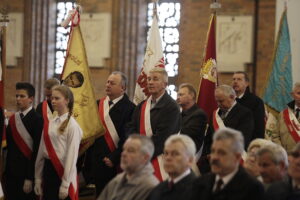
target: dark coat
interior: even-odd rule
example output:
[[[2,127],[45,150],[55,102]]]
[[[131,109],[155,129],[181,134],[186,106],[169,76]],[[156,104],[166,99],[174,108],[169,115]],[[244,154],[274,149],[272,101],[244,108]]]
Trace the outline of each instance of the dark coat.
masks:
[[[177,103],[165,92],[165,93],[157,103],[154,108],[151,109],[150,112],[151,127],[153,132],[152,140],[154,144],[155,150],[153,157],[160,155],[163,151],[164,143],[165,141],[170,135],[178,133],[180,131],[181,117],[179,107]],[[141,108],[144,102],[143,100],[136,108],[133,115],[132,119],[130,123],[128,123],[127,130],[127,134],[140,133],[140,126]]]
[[[206,113],[195,104],[191,107],[191,108],[185,111],[182,111],[181,116],[182,116],[181,133],[190,136],[193,140],[195,142],[197,151],[198,151],[203,143],[206,127],[207,121]]]
[[[254,122],[254,127],[253,138],[251,139],[260,138],[264,138],[265,130],[265,115],[264,102],[258,97],[252,93],[251,94],[248,86],[242,98],[241,99],[237,98],[236,99],[237,102],[251,110],[253,114]]]
[[[215,183],[215,179],[216,175],[211,173],[203,176],[199,178],[194,182],[192,192],[192,196],[191,200],[263,200],[264,189],[262,184],[255,179],[251,177],[247,173],[241,166],[234,176],[229,182],[223,189],[216,193],[213,192],[213,187]]]
[[[43,117],[43,111],[42,104],[43,106],[43,101],[39,103],[36,108],[36,112],[42,117]],[[51,101],[47,101],[47,103],[49,107],[52,112],[54,111],[52,106]]]
[[[178,182],[172,186],[172,188],[169,187],[169,180],[162,182],[154,188],[147,199],[148,200],[187,200],[187,196],[192,185],[191,186],[192,183],[196,178],[195,174],[192,171],[191,173]]]
[[[288,178],[281,181],[276,182],[270,185],[267,190],[265,194],[265,200],[299,200],[300,198],[300,190],[293,190],[291,177],[288,177]]]

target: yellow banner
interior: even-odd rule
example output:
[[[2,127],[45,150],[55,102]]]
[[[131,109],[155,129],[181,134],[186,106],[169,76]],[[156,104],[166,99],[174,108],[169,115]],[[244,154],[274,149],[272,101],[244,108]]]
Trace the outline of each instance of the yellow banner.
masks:
[[[73,27],[68,43],[68,50],[64,68],[62,76],[63,83],[68,86],[72,91],[74,95],[74,102],[73,117],[76,119],[83,131],[83,137],[82,144],[84,149],[85,149],[92,144],[94,139],[100,135],[104,134],[104,130],[99,118],[98,110],[90,78],[90,74],[88,65],[84,43],[79,25]],[[82,153],[82,147],[81,150]]]

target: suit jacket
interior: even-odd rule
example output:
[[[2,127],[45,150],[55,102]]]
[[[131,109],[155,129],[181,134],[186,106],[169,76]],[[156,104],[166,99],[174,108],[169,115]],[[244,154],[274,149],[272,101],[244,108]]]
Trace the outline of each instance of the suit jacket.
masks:
[[[22,178],[33,180],[35,160],[37,155],[38,150],[43,126],[42,118],[38,115],[34,109],[31,109],[22,120],[22,121],[29,134],[30,134],[33,141],[33,148],[32,159],[28,160],[23,154],[15,142],[12,136],[12,132],[9,124],[6,133],[7,135],[7,150],[6,167],[5,172],[8,176],[11,175]]]
[[[265,115],[264,102],[258,97],[252,93],[251,94],[248,86],[242,98],[236,98],[236,101],[242,105],[246,107],[252,111],[254,120],[254,127],[253,138],[251,139],[260,138],[264,138],[265,128]]]
[[[191,107],[191,108],[185,111],[182,111],[181,115],[182,117],[181,130],[180,132],[187,135],[191,137],[195,143],[197,151],[199,150],[202,144],[204,139],[207,121],[206,113],[195,104]]]
[[[270,185],[266,191],[264,200],[299,200],[300,198],[300,190],[294,190],[292,186],[292,181],[291,177],[288,177],[288,178],[281,181],[276,182]]]
[[[150,116],[151,126],[153,133],[152,139],[155,147],[155,151],[153,157],[160,155],[163,151],[164,143],[167,138],[171,135],[179,132],[180,128],[181,119],[179,107],[177,103],[165,92],[165,93],[157,103],[150,111]],[[140,126],[141,108],[144,102],[143,100],[136,108],[132,117],[131,121],[127,127],[127,134],[138,133],[140,132]]]
[[[148,200],[187,200],[187,196],[189,193],[188,191],[190,190],[192,182],[196,179],[196,178],[195,174],[191,171],[191,173],[178,182],[171,187],[173,188],[169,188],[168,184],[169,184],[168,180],[162,182],[154,188],[147,199]]]
[[[94,147],[95,156],[97,160],[101,159],[102,162],[103,157],[107,157],[113,162],[115,166],[119,164],[120,160],[120,155],[122,151],[122,147],[126,139],[125,132],[125,126],[130,120],[134,110],[135,106],[129,99],[127,95],[125,93],[123,97],[120,101],[119,101],[110,109],[109,114],[117,132],[120,139],[118,144],[118,148],[113,152],[110,152],[109,148],[104,138],[104,136],[102,136],[96,140],[93,149]],[[98,106],[99,104],[99,99],[97,102]]]
[[[197,200],[201,199],[206,200],[263,200],[264,189],[262,184],[255,179],[250,176],[241,166],[238,170],[234,176],[227,184],[223,189],[216,193],[213,192],[213,187],[215,183],[215,179],[216,175],[211,173],[200,177],[194,182],[192,192],[192,196],[191,200]]]
[[[42,118],[43,116],[43,107],[42,109],[43,102],[41,102],[37,105],[36,110],[36,111]],[[54,111],[52,106],[51,101],[47,101],[49,107],[52,112]]]

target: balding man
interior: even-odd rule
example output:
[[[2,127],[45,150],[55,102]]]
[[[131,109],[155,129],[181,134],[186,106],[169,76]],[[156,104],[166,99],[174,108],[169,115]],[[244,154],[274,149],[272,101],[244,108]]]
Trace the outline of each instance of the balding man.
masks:
[[[244,137],[245,144],[245,148],[247,148],[253,137],[254,128],[254,124],[252,112],[247,108],[243,106],[236,102],[236,96],[235,92],[231,86],[225,85],[221,85],[216,88],[215,93],[215,99],[217,103],[219,108],[214,112],[213,117],[213,126],[215,131],[222,127],[228,127],[237,130],[241,131]]]
[[[234,200],[258,200],[262,199],[264,190],[262,184],[248,174],[240,165],[241,156],[244,150],[244,139],[240,131],[238,131],[228,128],[220,128],[214,135],[211,150],[210,164],[212,173],[203,176],[197,179],[194,183],[191,191],[192,195],[192,200],[213,200],[223,200],[227,199]]]
[[[285,148],[287,152],[290,152],[299,141],[300,143],[300,88],[300,82],[296,82],[294,85],[293,90],[291,93],[294,100],[287,104],[287,108],[283,110],[280,114],[278,118],[278,120],[276,131],[273,132],[270,136],[271,136],[271,140],[276,143],[279,144]]]

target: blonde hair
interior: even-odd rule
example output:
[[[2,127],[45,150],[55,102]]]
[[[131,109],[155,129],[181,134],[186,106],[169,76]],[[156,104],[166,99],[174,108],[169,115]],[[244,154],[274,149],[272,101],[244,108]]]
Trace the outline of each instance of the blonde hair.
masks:
[[[67,118],[61,125],[58,129],[59,133],[62,134],[67,126],[71,116],[72,116],[74,103],[74,97],[72,91],[67,86],[63,85],[58,85],[60,86],[56,86],[51,90],[54,90],[59,92],[64,96],[65,100],[66,98],[69,102],[67,106],[68,108],[68,116]]]

